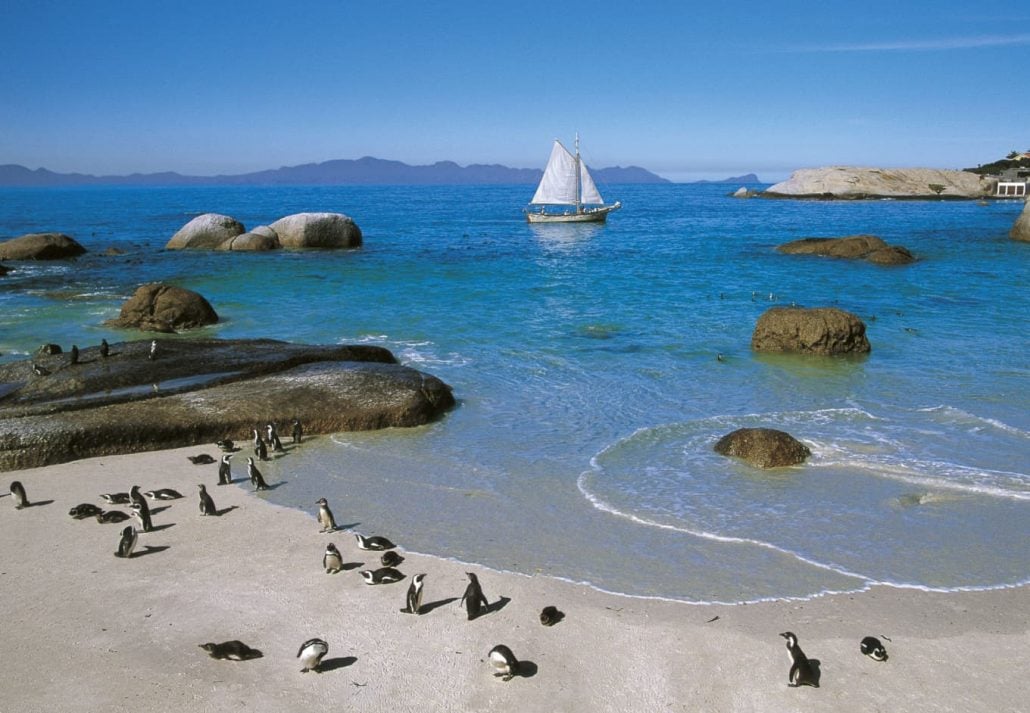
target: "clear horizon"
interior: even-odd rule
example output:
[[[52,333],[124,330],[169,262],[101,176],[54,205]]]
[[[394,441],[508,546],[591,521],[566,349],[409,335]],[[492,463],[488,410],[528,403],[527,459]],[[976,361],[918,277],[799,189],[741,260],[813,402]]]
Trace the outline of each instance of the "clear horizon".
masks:
[[[629,10],[612,2],[485,4],[461,0],[439,5],[398,2],[363,5],[346,0],[305,1],[288,5],[263,0],[142,7],[132,3],[38,2],[12,0],[0,31],[0,59],[8,70],[0,78],[0,161],[63,173],[124,174],[169,171],[193,175],[231,174],[369,155],[419,166],[443,160],[542,169],[554,137],[570,143],[578,130],[586,159],[594,167],[637,165],[676,182],[756,173],[763,181],[779,180],[798,168],[828,165],[961,168],[1002,158],[1010,151],[1030,149],[1018,73],[1030,55],[1030,10],[997,8],[974,12],[956,0],[908,3],[736,3],[731,6],[678,6],[646,0]]]

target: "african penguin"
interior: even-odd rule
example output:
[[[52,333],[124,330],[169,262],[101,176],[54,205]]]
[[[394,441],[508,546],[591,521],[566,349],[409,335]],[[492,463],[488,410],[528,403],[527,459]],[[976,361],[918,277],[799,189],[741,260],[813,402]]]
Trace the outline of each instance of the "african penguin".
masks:
[[[294,419],[292,423],[292,431],[291,435],[293,444],[299,444],[302,440],[303,432],[303,428],[301,423],[299,419]]]
[[[284,452],[284,448],[279,437],[274,423],[269,423],[266,427],[268,436],[267,440],[268,444],[272,446],[274,451],[279,452]]]
[[[115,552],[115,556],[123,558],[128,558],[132,556],[135,547],[137,543],[137,533],[134,526],[130,525],[125,527],[122,531],[117,551]]]
[[[786,644],[792,663],[788,676],[789,686],[796,687],[803,685],[818,687],[818,680],[814,669],[798,644],[797,636],[790,631],[779,634],[786,639]]]
[[[541,612],[539,617],[541,625],[548,626],[552,626],[561,621],[564,617],[564,613],[553,606],[545,606]]]
[[[375,570],[366,570],[359,573],[365,580],[366,584],[375,585],[400,581],[405,576],[399,571],[395,569],[387,567],[383,567]]]
[[[217,510],[211,496],[207,493],[205,485],[203,483],[198,484],[199,492],[199,507],[201,515],[205,516],[212,515],[217,515]]]
[[[99,496],[109,504],[128,504],[130,501],[130,495],[126,492],[119,492],[117,493],[104,493]]]
[[[206,643],[198,646],[204,650],[214,659],[238,661],[242,661],[259,658],[263,656],[261,651],[250,647],[238,640],[233,640],[220,643]]]
[[[330,509],[325,498],[323,497],[316,501],[319,506],[318,521],[322,528],[319,532],[333,532],[337,528],[333,514]]]
[[[254,434],[254,453],[257,458],[262,461],[266,461],[269,460],[267,450],[267,446],[256,429],[252,429]]]
[[[144,503],[142,508],[139,503],[135,502],[131,504],[132,512],[132,516],[136,518],[140,524],[141,530],[145,533],[151,532],[153,528],[150,512]]]
[[[73,507],[69,511],[69,515],[75,519],[84,519],[90,517],[94,517],[102,512],[101,508],[89,503],[83,503]]]
[[[207,454],[201,454],[194,456],[187,456],[187,458],[192,464],[197,465],[202,465],[211,464],[216,462],[213,457]]]
[[[328,574],[336,573],[342,570],[342,557],[335,544],[329,542],[326,547],[322,562],[323,567]]]
[[[151,361],[156,359],[158,344],[157,340],[152,340],[149,351],[148,358]]]
[[[95,516],[98,522],[102,524],[119,523],[131,518],[131,516],[123,511],[117,510],[111,510],[99,513]]]
[[[387,567],[395,567],[404,561],[404,558],[393,550],[384,552],[380,559],[382,566]]]
[[[366,550],[372,550],[379,551],[392,549],[396,547],[389,539],[379,536],[374,536],[366,538],[359,534],[355,535],[359,549]]]
[[[301,659],[302,667],[301,672],[303,673],[312,670],[320,673],[319,668],[322,660],[328,651],[328,644],[323,640],[319,638],[312,638],[303,643],[298,651],[297,657]]]
[[[145,492],[144,495],[153,500],[170,500],[179,499],[183,497],[181,493],[173,489],[167,488],[163,488]]]
[[[423,588],[424,580],[427,575],[423,572],[414,576],[406,594],[406,607],[400,610],[402,613],[412,613],[418,615],[421,613],[421,606],[423,594]]]
[[[216,442],[216,445],[222,450],[226,452],[232,452],[236,450],[235,442],[230,439],[223,439]]]
[[[51,373],[49,370],[44,367],[33,362],[32,365],[32,369],[35,375],[40,376],[45,376]]]
[[[248,457],[248,475],[251,482],[254,486],[255,490],[262,490],[269,489],[261,473],[254,464],[253,458]]]
[[[489,605],[483,593],[477,577],[474,573],[466,573],[469,579],[469,583],[459,603],[459,606],[465,605],[467,615],[467,619],[471,621],[478,617]]]
[[[861,652],[874,660],[882,662],[887,661],[888,656],[884,646],[878,638],[871,636],[866,636],[860,643]]]
[[[510,648],[503,644],[499,644],[489,651],[489,660],[491,665],[494,670],[494,676],[501,676],[503,681],[509,681],[518,673],[519,663]]]
[[[218,473],[218,485],[227,485],[232,483],[231,468],[229,461],[232,457],[231,454],[226,454],[221,457]]]
[[[80,355],[78,345],[72,345],[69,356],[70,358],[69,364],[74,365],[78,364]]]
[[[107,358],[110,352],[109,349],[109,345],[106,340],[107,339],[102,339],[101,343],[99,347],[99,353],[102,358]]]
[[[30,505],[26,495],[26,492],[24,487],[20,481],[15,480],[10,483],[10,492],[16,509],[20,509]]]
[[[147,504],[142,494],[138,485],[133,485],[131,488],[129,493],[130,503],[137,503],[146,508]]]

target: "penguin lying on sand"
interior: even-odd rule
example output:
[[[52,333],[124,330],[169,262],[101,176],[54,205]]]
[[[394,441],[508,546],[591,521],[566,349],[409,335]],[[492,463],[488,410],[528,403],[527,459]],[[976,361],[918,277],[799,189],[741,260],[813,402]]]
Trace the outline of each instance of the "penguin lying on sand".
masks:
[[[860,649],[862,653],[877,661],[883,662],[888,660],[888,656],[885,648],[878,638],[871,636],[866,636],[860,643]]]
[[[206,643],[198,646],[206,651],[212,658],[222,660],[242,661],[259,658],[263,656],[261,651],[250,647],[238,640],[233,640],[220,643]]]

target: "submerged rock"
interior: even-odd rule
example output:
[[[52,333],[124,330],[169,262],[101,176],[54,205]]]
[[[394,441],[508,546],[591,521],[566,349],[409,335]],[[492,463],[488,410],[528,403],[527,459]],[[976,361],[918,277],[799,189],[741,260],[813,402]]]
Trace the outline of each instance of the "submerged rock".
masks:
[[[307,434],[422,425],[440,416],[455,404],[450,387],[435,377],[398,364],[389,350],[372,346],[310,346],[270,340],[200,340],[160,339],[155,359],[149,359],[150,340],[111,344],[108,358],[101,357],[97,345],[82,349],[78,365],[58,356],[37,360],[50,374],[35,376],[30,360],[0,365],[0,470],[27,468],[96,456],[213,443],[226,437],[246,443],[255,424],[275,422],[282,426],[299,417]]]
[[[37,233],[24,235],[0,243],[0,260],[56,260],[76,257],[87,252],[85,248],[71,237],[61,233]]]
[[[756,467],[767,468],[790,466],[802,463],[812,454],[809,448],[789,434],[780,430],[764,428],[742,428],[722,437],[713,448],[716,452],[727,456],[738,457]]]
[[[782,244],[777,247],[778,251],[787,254],[807,254],[839,258],[855,259],[859,258],[883,265],[907,264],[916,261],[911,253],[903,247],[889,245],[879,237],[871,235],[855,235],[836,238],[806,238]]]
[[[751,347],[756,351],[825,355],[858,354],[869,353],[871,347],[865,334],[865,324],[854,314],[835,308],[772,307],[759,318],[752,336]]]
[[[1030,202],[1026,202],[1023,211],[1017,219],[1013,227],[1010,232],[1010,237],[1015,240],[1027,242],[1030,242]]]
[[[105,326],[169,333],[182,329],[189,329],[217,323],[218,315],[207,300],[196,292],[180,287],[158,283],[149,283],[138,288],[131,298],[122,305],[120,316],[116,319],[107,321]]]
[[[350,217],[339,213],[300,213],[287,216],[272,223],[270,227],[278,236],[280,244],[285,248],[354,248],[362,246],[362,232]]]
[[[218,249],[224,243],[245,232],[244,225],[230,216],[213,213],[208,213],[195,217],[174,234],[164,248],[169,249]]]

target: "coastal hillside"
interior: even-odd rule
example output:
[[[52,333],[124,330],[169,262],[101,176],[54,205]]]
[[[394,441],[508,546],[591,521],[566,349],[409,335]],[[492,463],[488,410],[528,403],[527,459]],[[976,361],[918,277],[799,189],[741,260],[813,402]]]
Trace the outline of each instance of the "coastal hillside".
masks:
[[[892,169],[832,166],[832,167],[798,169],[786,180],[770,187],[761,194],[768,197],[857,199],[876,198],[976,198],[991,193],[994,184],[992,180],[967,171],[921,168],[900,168]]]
[[[487,184],[534,184],[542,177],[542,169],[519,169],[496,164],[472,164],[464,167],[450,161],[443,161],[428,165],[410,165],[403,162],[367,157],[354,160],[340,159],[232,175],[193,176],[170,172],[100,176],[78,173],[57,173],[44,168],[33,170],[17,164],[0,165],[0,187],[36,187],[102,185],[157,185],[166,186],[189,185],[464,185]],[[643,168],[633,166],[623,167],[618,166],[592,170],[595,179],[603,183],[669,183],[669,181]]]

